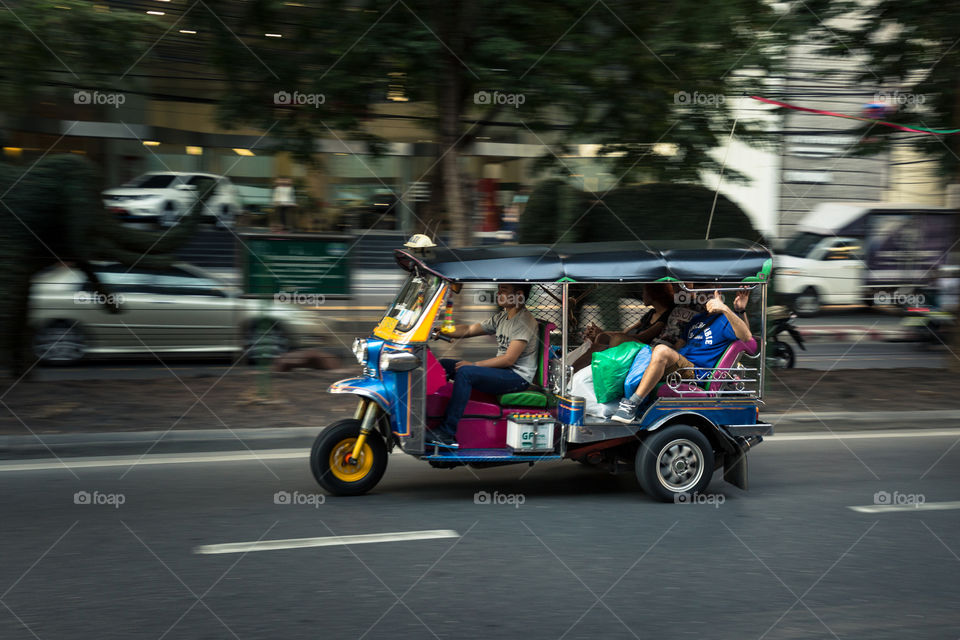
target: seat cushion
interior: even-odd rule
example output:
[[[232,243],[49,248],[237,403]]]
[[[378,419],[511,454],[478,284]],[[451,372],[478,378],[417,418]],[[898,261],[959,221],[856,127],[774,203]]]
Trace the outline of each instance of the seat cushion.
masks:
[[[544,408],[548,406],[548,401],[547,397],[544,393],[533,390],[520,391],[520,392],[504,394],[499,397],[499,403],[501,407],[517,406],[528,407]]]

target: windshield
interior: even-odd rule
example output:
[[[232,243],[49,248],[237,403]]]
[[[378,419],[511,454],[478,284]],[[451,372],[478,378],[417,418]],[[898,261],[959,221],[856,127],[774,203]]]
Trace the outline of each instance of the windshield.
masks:
[[[153,189],[158,189],[167,188],[175,178],[175,175],[165,174],[153,174],[139,177],[124,185],[130,187]]]
[[[409,276],[397,297],[388,309],[385,318],[397,318],[396,332],[405,332],[411,329],[416,323],[441,284],[440,278],[432,275],[426,275],[415,272]]]
[[[781,252],[782,254],[794,257],[805,258],[810,252],[825,236],[819,234],[807,232],[804,232],[792,237]]]

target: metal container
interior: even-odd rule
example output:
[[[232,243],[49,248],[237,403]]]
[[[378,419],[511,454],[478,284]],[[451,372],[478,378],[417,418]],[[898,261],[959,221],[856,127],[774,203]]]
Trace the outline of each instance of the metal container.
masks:
[[[584,422],[585,406],[585,398],[578,396],[558,396],[558,411],[557,418],[560,423],[575,426],[582,426]]]

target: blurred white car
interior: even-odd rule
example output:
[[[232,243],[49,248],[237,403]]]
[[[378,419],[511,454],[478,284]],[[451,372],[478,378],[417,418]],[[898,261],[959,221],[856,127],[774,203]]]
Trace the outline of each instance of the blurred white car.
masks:
[[[270,359],[290,350],[314,342],[321,334],[321,325],[315,312],[292,303],[289,295],[266,300],[240,297],[240,292],[197,267],[180,262],[165,270],[134,269],[115,263],[94,263],[94,271],[109,290],[108,299],[93,291],[85,275],[77,270],[59,267],[38,274],[31,289],[30,320],[34,333],[34,352],[43,362],[70,363],[91,356],[110,356],[168,354],[194,355],[223,354],[244,355],[252,360]],[[103,302],[117,302],[121,313],[109,313]]]
[[[236,188],[228,178],[213,174],[194,172],[150,172],[137,177],[121,187],[106,190],[102,193],[104,206],[125,221],[147,221],[156,222],[164,226],[171,226],[189,211],[195,200],[197,191],[188,187],[201,187],[207,180],[214,180],[216,185],[203,213],[203,219],[221,226],[231,226],[242,207]]]

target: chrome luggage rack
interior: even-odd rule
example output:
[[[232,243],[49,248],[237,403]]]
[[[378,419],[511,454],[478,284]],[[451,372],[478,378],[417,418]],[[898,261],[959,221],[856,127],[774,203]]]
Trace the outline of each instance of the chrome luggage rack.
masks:
[[[733,367],[711,368],[685,367],[670,373],[665,379],[667,386],[679,395],[700,396],[705,394],[744,397],[758,397],[758,369],[738,365]],[[694,378],[685,378],[681,376],[681,371],[692,371]],[[721,383],[718,389],[708,389],[715,382]],[[696,388],[685,388],[687,384],[694,385]]]

